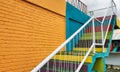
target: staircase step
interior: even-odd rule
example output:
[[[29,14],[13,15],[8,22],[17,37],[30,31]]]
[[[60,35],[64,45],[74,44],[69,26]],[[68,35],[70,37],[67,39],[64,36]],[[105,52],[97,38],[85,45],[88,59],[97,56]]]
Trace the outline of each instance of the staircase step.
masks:
[[[61,68],[57,68],[53,67],[55,68],[49,67],[50,68],[44,67],[43,67],[40,72],[73,72],[75,71],[71,71],[68,69]]]
[[[70,68],[60,68],[52,67],[46,68],[48,67],[44,67],[39,71],[42,72],[75,72],[75,71],[72,67]],[[85,67],[78,72],[88,72],[88,67],[87,66]]]
[[[53,61],[55,60],[50,60],[49,63],[47,63],[42,69],[41,67],[41,72],[45,72],[48,71],[52,72],[50,71],[57,72],[75,72],[75,71],[80,63],[77,63],[69,61],[59,61],[57,60]],[[88,72],[88,67],[89,63],[85,63],[82,67],[81,70],[83,70],[79,72]],[[49,64],[49,67],[47,67],[47,64]],[[45,71],[45,70],[46,70],[47,71]]]
[[[43,68],[40,70],[36,72],[57,72],[52,70],[52,69]]]
[[[88,51],[90,49],[88,48],[82,48],[78,47],[80,48],[74,48],[73,51]],[[96,52],[102,52],[103,51],[102,48],[96,48]],[[105,47],[104,49],[105,53],[107,50]],[[91,50],[94,51],[94,48]]]
[[[90,40],[91,39],[92,41],[93,37],[93,33],[84,33],[82,37],[81,36],[80,40]],[[98,40],[102,39],[102,36],[101,32],[96,32],[95,37],[96,35],[95,39],[100,39]],[[111,35],[112,31],[109,31],[107,35],[106,39],[109,39]]]
[[[54,69],[55,68],[58,70],[60,70],[60,68],[66,72],[67,71],[73,71],[71,70],[75,71],[80,63],[75,62],[77,63],[69,61],[62,61],[54,60],[50,60],[48,64],[49,64],[50,68]],[[83,65],[81,69],[81,70],[88,70],[88,67],[89,63],[87,63]],[[43,67],[46,68],[47,68],[47,64]],[[88,71],[84,71],[86,72]]]
[[[76,47],[90,47],[92,45],[93,41],[94,40],[79,40],[77,44],[76,43]],[[109,39],[106,39],[106,41],[104,47],[108,48],[106,47],[108,47]],[[102,41],[100,40],[95,40],[96,43],[102,43]],[[96,45],[98,46],[95,47],[102,47],[100,46]]]
[[[62,54],[60,55],[73,55],[77,56],[77,55],[81,56],[85,55],[87,51],[72,51],[70,52],[62,51],[56,54],[58,55]],[[92,51],[89,55],[89,56],[93,56],[94,55]]]
[[[77,62],[75,61],[81,62],[83,60],[84,56],[80,56],[72,55],[55,55],[52,59],[60,60],[67,61],[72,61]],[[88,56],[85,62],[88,63],[92,63],[92,56]]]
[[[101,26],[95,26],[95,32],[101,32]],[[85,31],[85,33],[92,32],[93,32],[93,31],[92,27],[88,27]],[[107,25],[105,26],[103,26],[103,31],[106,31],[107,27],[109,26]],[[109,30],[110,32],[112,29],[112,25],[110,25]]]

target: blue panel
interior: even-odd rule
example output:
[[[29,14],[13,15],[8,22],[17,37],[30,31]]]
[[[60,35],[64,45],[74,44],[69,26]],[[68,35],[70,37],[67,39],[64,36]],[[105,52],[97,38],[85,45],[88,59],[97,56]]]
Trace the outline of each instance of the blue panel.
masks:
[[[66,5],[66,39],[67,39],[77,30],[88,20],[90,19],[90,17],[79,10],[67,2]],[[74,46],[72,42],[68,45],[67,46],[67,51],[72,51],[72,49],[75,45]]]
[[[69,36],[70,36],[82,26],[84,24],[77,22],[79,21],[72,20],[74,19],[69,19],[70,23],[69,21]]]
[[[66,38],[68,38],[79,28],[87,21],[90,17],[85,14],[73,6],[67,2],[66,7],[66,28],[67,32],[66,30],[67,34]],[[75,26],[74,27],[74,28],[71,27]],[[72,28],[72,29],[71,30],[71,28]]]

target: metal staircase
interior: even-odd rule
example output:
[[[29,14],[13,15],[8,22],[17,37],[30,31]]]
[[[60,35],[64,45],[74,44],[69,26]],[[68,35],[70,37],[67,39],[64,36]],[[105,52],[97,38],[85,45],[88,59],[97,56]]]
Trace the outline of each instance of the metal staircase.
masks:
[[[109,45],[111,41],[112,34],[113,28],[114,25],[112,21],[114,18],[113,12],[109,12],[109,10],[113,9],[108,7],[106,12],[103,18],[94,18],[94,16],[92,17],[73,34],[54,51],[39,64],[30,72],[90,72],[94,71],[93,68],[94,65],[97,58],[104,57],[108,55],[107,53],[109,53]],[[74,0],[68,0],[68,4],[69,3],[73,5],[77,8],[79,4],[76,4],[79,3],[79,0],[78,1],[77,3],[75,2],[71,2]],[[83,12],[87,12],[85,11],[83,10]],[[108,11],[109,13],[109,15],[108,16]]]

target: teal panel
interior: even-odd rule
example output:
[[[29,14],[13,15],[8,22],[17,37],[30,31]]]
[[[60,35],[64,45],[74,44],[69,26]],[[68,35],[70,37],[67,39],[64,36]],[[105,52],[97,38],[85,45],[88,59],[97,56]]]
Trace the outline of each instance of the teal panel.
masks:
[[[73,6],[67,2],[66,5],[66,39],[67,39],[77,30],[88,20],[90,19],[90,17],[84,13]],[[67,50],[66,48],[67,51],[72,51],[72,48],[74,48],[75,44],[72,43],[76,41],[76,43],[79,38],[75,39],[74,39],[75,41],[72,40],[67,46]],[[82,34],[83,33],[79,34],[82,35]]]

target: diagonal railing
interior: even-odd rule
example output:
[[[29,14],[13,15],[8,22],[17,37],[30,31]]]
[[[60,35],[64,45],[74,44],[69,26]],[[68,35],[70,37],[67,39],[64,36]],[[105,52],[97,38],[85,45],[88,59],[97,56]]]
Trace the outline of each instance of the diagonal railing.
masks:
[[[108,32],[112,17],[112,12],[110,16],[110,17],[107,15],[109,11],[110,8],[108,6],[108,10],[104,16],[104,19],[103,17],[102,22],[97,19],[93,17],[92,17],[82,26],[72,35],[55,50],[39,64],[30,72],[49,72],[49,70],[52,70],[61,72],[62,70],[70,72],[70,71],[79,72],[85,62],[89,56],[90,55],[91,55],[96,53],[96,49],[95,45],[98,44],[102,46],[103,46],[103,51],[104,49],[104,45],[106,38]],[[97,36],[96,31],[97,31],[95,27],[98,27],[96,26],[101,26],[101,28],[99,28],[100,33],[101,32],[99,36],[98,36]],[[102,40],[101,41],[97,43],[96,39],[98,38],[96,37],[98,37]],[[89,34],[89,38],[92,39],[91,41],[87,41],[85,40],[88,40],[88,36]],[[71,61],[75,64],[77,65],[69,64],[70,62]],[[70,48],[69,49],[69,51],[66,51],[66,47]],[[83,42],[85,41],[86,41],[87,42],[84,44],[81,43]],[[77,48],[79,47],[79,49],[78,50],[74,50],[77,49]],[[59,68],[59,69],[57,68],[58,66]],[[107,21],[105,20],[108,19]],[[105,30],[104,28],[105,25]]]

